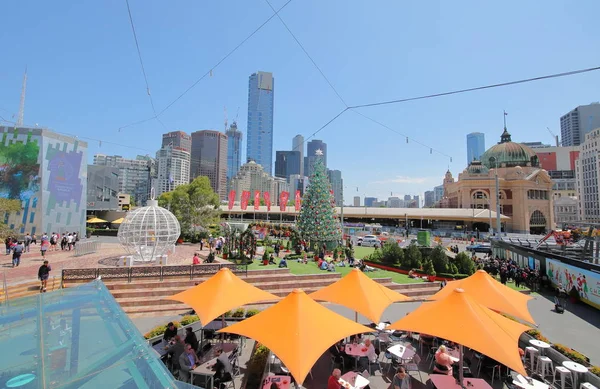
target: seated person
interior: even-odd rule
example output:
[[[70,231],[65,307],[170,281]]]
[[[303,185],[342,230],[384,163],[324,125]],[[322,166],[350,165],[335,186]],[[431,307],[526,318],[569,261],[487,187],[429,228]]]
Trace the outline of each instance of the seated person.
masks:
[[[324,262],[320,257],[317,262],[317,266],[320,270],[322,263]]]
[[[446,346],[442,345],[435,354],[435,362],[433,371],[434,373],[452,375],[452,366],[453,362],[450,356],[447,352]]]
[[[175,342],[167,347],[167,354],[171,359],[173,366],[173,370],[179,370],[179,360],[180,356],[184,353],[184,344],[179,335],[177,335],[173,338]]]
[[[269,264],[276,264],[276,262],[275,262],[273,254],[270,254],[269,260]]]
[[[409,389],[411,388],[411,384],[410,377],[406,372],[404,367],[400,366],[397,371],[393,378],[392,385],[392,389]]]
[[[341,386],[338,381],[341,377],[341,373],[340,369],[335,368],[332,372],[331,376],[328,378],[327,389],[339,389],[342,387]]]
[[[285,258],[282,258],[279,263],[278,267],[281,268],[287,268],[287,262]]]
[[[167,323],[167,327],[163,335],[163,340],[165,341],[169,341],[177,335],[177,329],[172,322]]]
[[[417,278],[419,277],[415,274],[414,270],[411,269],[408,274],[408,277],[411,278]]]
[[[232,366],[227,355],[224,353],[222,348],[218,348],[216,352],[217,357],[215,365],[212,366],[215,371],[214,378],[214,382],[215,388],[222,389],[225,387],[225,383],[231,381],[233,378],[233,371]]]
[[[327,269],[329,272],[333,272],[335,271],[335,267],[333,262],[329,262],[327,268]]]
[[[185,338],[184,343],[191,345],[193,349],[197,352],[198,350],[198,341],[196,335],[193,331],[191,327],[187,327],[186,330],[186,334]]]
[[[361,372],[364,368],[364,370],[368,370],[370,364],[376,364],[378,357],[377,353],[370,339],[366,339],[364,342],[364,345],[367,349],[367,354],[365,357],[361,357],[359,360],[359,364],[361,367]]]
[[[348,263],[350,267],[353,267],[355,263],[355,259],[353,257],[349,256],[348,259]]]
[[[328,268],[328,263],[326,261],[322,261],[319,268],[322,270],[327,270]]]

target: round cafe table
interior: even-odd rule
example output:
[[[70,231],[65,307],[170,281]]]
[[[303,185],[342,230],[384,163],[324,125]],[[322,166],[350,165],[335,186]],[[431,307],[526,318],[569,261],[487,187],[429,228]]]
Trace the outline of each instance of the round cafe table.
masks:
[[[540,355],[542,355],[544,354],[544,350],[551,347],[551,345],[545,342],[536,339],[532,339],[528,342],[532,345],[540,350]]]
[[[577,388],[578,375],[581,374],[588,372],[588,369],[584,366],[575,362],[571,361],[565,361],[561,364],[572,372],[573,372],[573,388]]]

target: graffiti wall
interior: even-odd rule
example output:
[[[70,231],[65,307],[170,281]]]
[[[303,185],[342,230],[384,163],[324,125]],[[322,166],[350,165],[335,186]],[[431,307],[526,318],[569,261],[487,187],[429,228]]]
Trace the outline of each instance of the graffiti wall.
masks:
[[[568,292],[574,287],[579,293],[581,300],[600,309],[600,274],[596,273],[560,262],[546,257],[546,262],[547,276],[554,286],[562,285],[564,289]]]
[[[0,197],[21,201],[22,211],[4,215],[4,222],[19,235],[27,233],[40,235],[44,232],[63,232],[72,231],[85,232],[86,205],[85,200],[87,173],[87,144],[71,137],[62,136],[51,131],[34,128],[20,128],[0,127]]]

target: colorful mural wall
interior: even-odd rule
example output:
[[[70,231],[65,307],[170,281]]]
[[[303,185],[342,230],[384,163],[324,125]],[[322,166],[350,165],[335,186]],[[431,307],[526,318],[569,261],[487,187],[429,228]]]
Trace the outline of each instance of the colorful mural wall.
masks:
[[[596,273],[560,262],[546,257],[546,262],[547,276],[554,286],[562,285],[564,289],[568,292],[574,287],[579,293],[581,300],[599,309],[600,309],[600,274]]]
[[[22,211],[4,215],[4,222],[18,234],[32,233],[40,235],[44,232],[63,232],[78,231],[82,234],[85,230],[86,205],[85,200],[87,176],[87,144],[74,138],[60,135],[48,130],[33,128],[22,128],[0,127],[0,197],[21,200]]]

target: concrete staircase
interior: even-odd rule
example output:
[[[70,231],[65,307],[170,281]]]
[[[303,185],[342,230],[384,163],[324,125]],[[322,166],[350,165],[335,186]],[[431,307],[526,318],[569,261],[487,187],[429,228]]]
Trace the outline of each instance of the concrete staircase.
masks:
[[[30,281],[17,284],[7,286],[7,290],[4,289],[4,287],[0,287],[0,303],[4,302],[7,299],[12,300],[20,298],[40,294],[40,281]],[[49,277],[47,284],[47,292],[49,292],[60,289],[61,280],[59,276],[54,277]]]
[[[131,283],[117,280],[104,280],[105,284],[122,307],[130,316],[142,316],[169,315],[190,311],[190,306],[174,301],[164,299],[170,296],[192,287],[205,280],[201,278],[192,280],[181,277],[161,280],[149,278],[138,279]],[[241,276],[241,278],[259,288],[280,297],[284,297],[295,289],[300,288],[309,293],[333,283],[341,278],[340,273],[330,273],[299,275],[290,274],[289,269],[248,270],[248,276]],[[439,283],[394,284],[390,278],[374,279],[380,283],[390,288],[415,299],[424,299],[439,291]],[[65,287],[74,286],[73,282]]]

